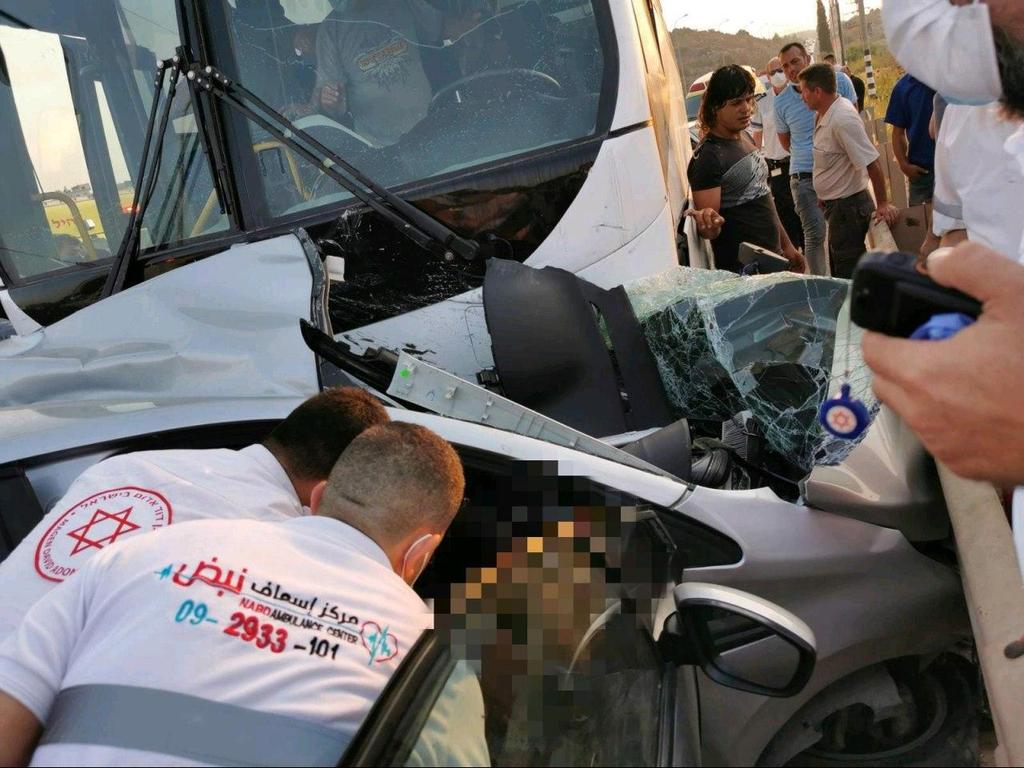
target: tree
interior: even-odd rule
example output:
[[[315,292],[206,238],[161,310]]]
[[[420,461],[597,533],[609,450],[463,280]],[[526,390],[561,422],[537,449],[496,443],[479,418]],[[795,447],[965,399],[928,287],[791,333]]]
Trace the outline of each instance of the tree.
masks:
[[[834,53],[831,39],[831,35],[823,0],[817,0],[817,19],[818,49],[819,59],[828,53]]]

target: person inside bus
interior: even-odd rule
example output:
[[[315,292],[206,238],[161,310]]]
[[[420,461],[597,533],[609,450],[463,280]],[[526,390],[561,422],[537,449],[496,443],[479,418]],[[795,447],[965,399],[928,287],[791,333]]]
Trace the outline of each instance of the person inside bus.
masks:
[[[790,261],[793,270],[802,273],[805,268],[804,256],[793,245],[778,217],[771,194],[767,162],[746,131],[751,124],[755,105],[755,84],[753,75],[740,66],[730,65],[719,69],[712,76],[704,95],[699,118],[704,137],[696,149],[688,169],[688,177],[693,191],[694,209],[686,213],[696,219],[700,236],[712,241],[717,269],[741,273],[739,246],[746,242],[780,254]]]
[[[317,37],[317,76],[314,98],[320,112],[340,123],[351,125],[355,131],[374,144],[385,146],[393,144],[426,116],[434,91],[461,75],[442,54],[445,40],[458,39],[480,21],[480,11],[471,6],[456,8],[453,14],[444,14],[425,0],[350,0],[336,8],[321,24]]]

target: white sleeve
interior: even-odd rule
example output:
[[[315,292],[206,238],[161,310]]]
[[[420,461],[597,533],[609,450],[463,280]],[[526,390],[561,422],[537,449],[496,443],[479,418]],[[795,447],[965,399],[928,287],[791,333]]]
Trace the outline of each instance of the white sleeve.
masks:
[[[16,632],[0,646],[0,689],[22,703],[41,722],[45,724],[62,683],[73,649],[85,623],[88,602],[95,583],[95,575],[107,558],[96,557],[81,572],[53,590],[28,611]]]
[[[933,222],[932,229],[935,236],[941,237],[951,232],[966,229],[963,210],[963,202],[953,176],[953,163],[957,162],[953,148],[947,147],[948,139],[947,132],[955,122],[955,113],[950,113],[947,109],[947,116],[954,119],[944,119],[937,140],[935,166],[935,183],[933,205]]]

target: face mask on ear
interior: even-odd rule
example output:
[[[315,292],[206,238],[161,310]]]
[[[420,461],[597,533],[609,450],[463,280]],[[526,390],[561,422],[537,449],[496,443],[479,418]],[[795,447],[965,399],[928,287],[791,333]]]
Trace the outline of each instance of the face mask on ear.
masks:
[[[911,75],[933,88],[952,104],[983,105],[1000,99],[1003,91],[988,5],[976,2],[966,6],[954,6],[947,0],[884,0],[883,19],[890,49],[895,57]]]
[[[781,89],[787,85],[788,80],[785,74],[780,72],[773,75],[770,78],[772,86],[777,89]]]
[[[407,550],[403,559],[402,567],[400,575],[404,578],[410,561],[415,562],[415,557],[421,557],[422,559],[414,577],[407,582],[411,585],[415,583],[422,574],[429,562],[432,549],[427,549],[426,545],[433,539],[433,534],[424,534],[412,544]]]

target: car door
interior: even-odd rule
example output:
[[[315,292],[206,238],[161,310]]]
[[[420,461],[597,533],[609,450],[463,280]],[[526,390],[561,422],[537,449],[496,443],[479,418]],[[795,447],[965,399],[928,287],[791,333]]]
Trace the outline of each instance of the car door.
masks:
[[[503,680],[503,687],[481,679],[473,664],[463,659],[433,630],[424,636],[389,683],[340,762],[343,766],[510,765],[699,765],[698,719],[692,669],[663,664],[654,643],[636,632],[631,622],[612,619],[592,636],[573,670],[531,680]],[[508,691],[517,691],[509,707]]]
[[[676,552],[674,537],[651,507],[586,479],[559,475],[545,462],[520,462],[463,451],[468,500],[416,589],[434,605],[436,630],[433,639],[418,646],[396,673],[344,758],[345,765],[383,764],[606,765],[697,765],[699,760],[693,669],[667,662],[656,642]]]

